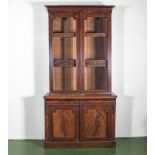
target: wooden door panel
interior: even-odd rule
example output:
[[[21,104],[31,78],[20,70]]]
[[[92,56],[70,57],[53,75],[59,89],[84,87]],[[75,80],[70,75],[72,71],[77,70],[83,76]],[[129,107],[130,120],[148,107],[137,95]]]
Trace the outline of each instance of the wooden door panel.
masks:
[[[71,110],[55,110],[55,112],[53,112],[53,138],[74,138],[75,132],[75,113]]]
[[[100,141],[107,140],[111,138],[111,133],[114,131],[108,128],[110,127],[111,128],[113,126],[111,126],[113,122],[112,123],[111,119],[113,115],[113,109],[112,105],[111,107],[103,105],[95,105],[95,101],[94,104],[90,105],[80,105],[80,140],[85,141],[89,141],[87,140],[94,141]]]
[[[77,105],[63,105],[57,104],[59,105],[54,104],[56,105],[51,105],[49,106],[48,119],[48,130],[49,140],[52,141],[74,141],[78,139],[79,135],[79,106]]]
[[[84,106],[80,106],[80,112],[81,116],[80,121],[81,119],[80,134],[81,134],[80,137],[81,140],[101,140],[105,139],[107,134],[106,133],[107,116],[102,107],[100,110],[99,106],[93,105],[95,106],[90,106],[82,105]]]
[[[90,138],[105,138],[106,136],[106,124],[107,120],[105,112],[102,110],[89,109],[88,111],[84,113],[84,125],[85,137]]]

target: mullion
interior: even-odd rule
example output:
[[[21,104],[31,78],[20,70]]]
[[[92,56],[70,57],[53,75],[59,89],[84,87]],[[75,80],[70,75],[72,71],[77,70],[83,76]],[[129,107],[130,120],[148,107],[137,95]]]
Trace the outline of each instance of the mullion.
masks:
[[[83,94],[84,92],[84,69],[85,65],[83,64],[85,64],[84,60],[85,62],[84,57],[84,39],[85,35],[84,30],[84,19],[85,21],[84,15],[81,11],[80,14],[80,52],[79,50],[80,54],[80,94]]]

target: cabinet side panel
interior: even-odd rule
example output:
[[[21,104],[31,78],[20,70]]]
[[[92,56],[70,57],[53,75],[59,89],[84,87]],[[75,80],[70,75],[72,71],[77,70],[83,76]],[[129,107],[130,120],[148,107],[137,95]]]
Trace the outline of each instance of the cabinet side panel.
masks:
[[[49,118],[48,120],[49,117],[47,112],[46,111],[45,109],[45,141],[48,141],[49,139]]]
[[[110,141],[111,140],[115,141],[115,109],[114,111],[108,114],[108,118],[107,131],[107,135]]]

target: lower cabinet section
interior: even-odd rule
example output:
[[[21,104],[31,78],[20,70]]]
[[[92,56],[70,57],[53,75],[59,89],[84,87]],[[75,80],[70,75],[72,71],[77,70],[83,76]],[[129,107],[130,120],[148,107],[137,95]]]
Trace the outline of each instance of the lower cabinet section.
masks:
[[[115,144],[115,102],[95,101],[60,101],[62,102],[56,101],[49,101],[45,103],[45,147],[93,147],[114,146]]]

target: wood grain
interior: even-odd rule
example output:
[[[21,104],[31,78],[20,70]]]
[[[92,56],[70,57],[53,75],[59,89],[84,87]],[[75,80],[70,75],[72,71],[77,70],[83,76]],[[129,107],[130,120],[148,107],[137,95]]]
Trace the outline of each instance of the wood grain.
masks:
[[[115,119],[116,95],[111,92],[111,14],[113,6],[90,6],[84,5],[86,6],[46,6],[48,12],[49,22],[49,85],[50,91],[44,96],[45,104],[45,140],[44,147],[100,147],[115,146]]]
[[[88,109],[90,110],[85,111],[84,116],[84,130],[85,134],[84,132],[86,138],[96,138],[100,137],[101,138],[105,138],[106,136],[106,121],[107,121],[105,112],[102,110]]]
[[[74,138],[74,133],[75,135],[74,131],[75,129],[74,130],[75,125],[74,127],[75,121],[75,114],[71,111],[73,110],[56,110],[53,114],[53,137],[56,138]]]

